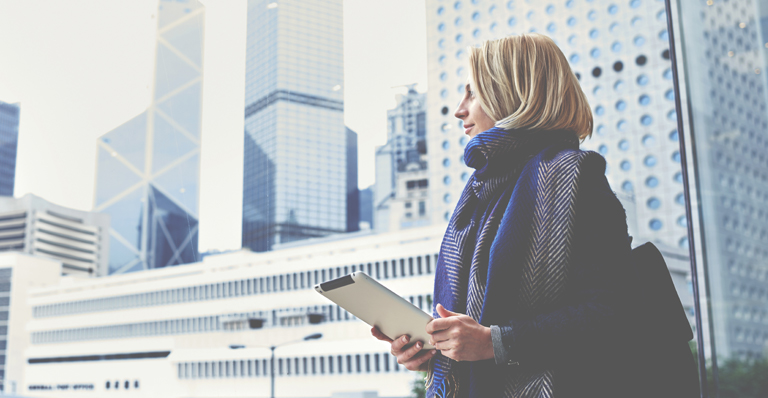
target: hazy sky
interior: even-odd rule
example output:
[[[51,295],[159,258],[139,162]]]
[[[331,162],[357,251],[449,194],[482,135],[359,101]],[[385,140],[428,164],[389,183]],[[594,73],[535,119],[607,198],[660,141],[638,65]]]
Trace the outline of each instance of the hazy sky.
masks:
[[[33,193],[57,204],[83,210],[91,210],[93,205],[97,138],[143,111],[149,105],[154,63],[154,38],[156,23],[157,0],[79,0],[65,1],[43,0],[0,0],[0,101],[21,103],[21,118],[16,175],[15,197]],[[206,0],[206,15],[200,203],[200,250],[239,248],[241,239],[244,83],[246,0]],[[417,90],[425,91],[427,82],[425,13],[423,0],[344,0],[345,123],[359,134],[359,184],[363,189],[374,182],[373,149],[386,141],[386,110],[394,106],[394,94],[404,90],[391,87],[418,82]]]

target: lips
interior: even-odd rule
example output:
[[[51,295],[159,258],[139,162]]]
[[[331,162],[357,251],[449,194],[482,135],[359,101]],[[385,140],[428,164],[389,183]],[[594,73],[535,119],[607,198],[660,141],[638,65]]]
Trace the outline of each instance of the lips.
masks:
[[[474,125],[464,125],[465,133],[466,134],[468,134],[471,129]]]

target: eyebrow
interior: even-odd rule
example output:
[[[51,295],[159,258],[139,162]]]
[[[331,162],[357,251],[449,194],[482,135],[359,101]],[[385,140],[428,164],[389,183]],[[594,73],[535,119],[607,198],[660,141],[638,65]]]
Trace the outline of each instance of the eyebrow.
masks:
[[[469,83],[468,82],[465,86],[465,88],[466,92],[472,91],[471,90],[471,88]]]

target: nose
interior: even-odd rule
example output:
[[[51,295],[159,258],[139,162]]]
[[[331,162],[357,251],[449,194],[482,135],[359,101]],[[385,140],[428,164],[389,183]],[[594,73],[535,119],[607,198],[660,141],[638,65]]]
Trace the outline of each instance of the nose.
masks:
[[[456,118],[464,120],[463,119],[468,116],[468,111],[464,100],[462,100],[457,106],[456,111],[455,109],[454,115]]]

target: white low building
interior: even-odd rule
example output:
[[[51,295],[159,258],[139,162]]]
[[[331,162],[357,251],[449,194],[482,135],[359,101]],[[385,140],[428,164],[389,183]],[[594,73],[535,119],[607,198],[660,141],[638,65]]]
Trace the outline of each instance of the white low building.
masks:
[[[56,266],[41,267],[33,273],[13,275],[48,281],[47,285],[24,291],[26,308],[11,311],[11,325],[18,321],[27,333],[11,336],[8,347],[23,349],[23,356],[9,357],[8,366],[18,370],[6,377],[6,392],[39,397],[103,397],[121,395],[156,397],[257,397],[270,395],[269,346],[299,341],[276,348],[275,381],[276,396],[301,397],[361,396],[400,397],[410,396],[413,381],[419,376],[400,367],[389,353],[389,345],[371,338],[368,327],[311,289],[316,284],[362,269],[427,312],[431,306],[434,270],[443,227],[413,229],[390,234],[359,234],[346,238],[325,238],[264,253],[238,252],[208,256],[200,263],[94,279],[61,277]],[[321,332],[321,339],[304,341],[303,337]],[[9,252],[26,261],[36,259]]]

